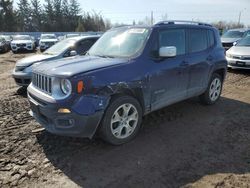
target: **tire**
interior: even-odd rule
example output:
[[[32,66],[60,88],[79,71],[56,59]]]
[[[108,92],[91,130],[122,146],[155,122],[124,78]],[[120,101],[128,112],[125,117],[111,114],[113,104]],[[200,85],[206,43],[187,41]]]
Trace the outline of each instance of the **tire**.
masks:
[[[221,94],[223,82],[222,83],[222,78],[219,74],[215,73],[213,73],[213,74],[210,81],[208,86],[205,92],[201,95],[200,94],[200,99],[203,104],[207,105],[211,105],[215,103],[219,100]]]
[[[106,110],[104,114],[99,131],[100,137],[105,141],[113,145],[120,145],[128,142],[132,140],[137,134],[140,129],[141,125],[142,117],[142,110],[141,106],[138,101],[134,98],[129,96],[120,96],[112,99],[111,100],[110,104]],[[126,114],[125,109],[128,110]]]
[[[4,51],[5,53],[8,52],[8,48],[9,47],[5,46],[5,50]]]

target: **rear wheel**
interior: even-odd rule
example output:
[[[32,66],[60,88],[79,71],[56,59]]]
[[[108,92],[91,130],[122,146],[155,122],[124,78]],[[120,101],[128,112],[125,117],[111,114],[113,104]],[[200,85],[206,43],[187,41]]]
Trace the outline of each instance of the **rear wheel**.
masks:
[[[221,94],[222,88],[222,78],[219,74],[215,73],[214,73],[209,83],[207,90],[200,96],[201,102],[208,105],[213,104],[217,101],[219,100]]]
[[[128,142],[134,138],[138,132],[139,131],[142,119],[142,111],[141,107],[139,103],[135,98],[128,96],[121,96],[113,99],[110,104],[105,113],[101,124],[100,131],[100,135],[102,139],[114,145],[119,145]]]

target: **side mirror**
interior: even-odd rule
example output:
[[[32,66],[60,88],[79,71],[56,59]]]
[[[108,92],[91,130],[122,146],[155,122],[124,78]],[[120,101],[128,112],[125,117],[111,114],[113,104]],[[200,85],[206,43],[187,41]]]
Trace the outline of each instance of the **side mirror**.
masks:
[[[175,46],[169,46],[167,47],[161,47],[159,50],[159,56],[162,57],[175,57],[177,54],[177,50]]]
[[[234,41],[233,46],[236,46],[237,44],[237,42],[235,42]]]
[[[74,50],[70,51],[69,57],[70,56],[76,56],[77,54],[78,53]]]

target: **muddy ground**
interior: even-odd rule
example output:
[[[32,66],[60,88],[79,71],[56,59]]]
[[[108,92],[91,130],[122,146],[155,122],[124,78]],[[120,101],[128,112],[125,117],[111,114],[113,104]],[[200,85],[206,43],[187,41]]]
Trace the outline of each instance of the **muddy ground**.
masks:
[[[0,187],[10,187],[14,186],[23,187],[111,187],[129,187],[133,188],[142,187],[215,187],[219,188],[226,187],[250,187],[250,71],[235,70],[228,72],[221,100],[214,106],[204,106],[200,104],[197,98],[192,99],[176,104],[153,113],[145,117],[143,121],[143,127],[136,139],[129,143],[118,147],[111,146],[97,139],[93,140],[61,137],[50,134],[46,131],[34,132],[39,126],[28,113],[29,106],[25,92],[16,86],[11,76],[11,72],[15,65],[15,61],[30,54],[0,54]]]

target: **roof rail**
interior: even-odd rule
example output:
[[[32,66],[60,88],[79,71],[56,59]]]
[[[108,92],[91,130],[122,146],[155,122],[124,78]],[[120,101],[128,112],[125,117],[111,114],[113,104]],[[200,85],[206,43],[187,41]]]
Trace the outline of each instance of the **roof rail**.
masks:
[[[165,21],[161,21],[155,24],[155,25],[159,25],[172,24],[188,24],[199,25],[208,26],[212,27],[212,25],[205,23],[192,21],[178,20],[169,20]]]

